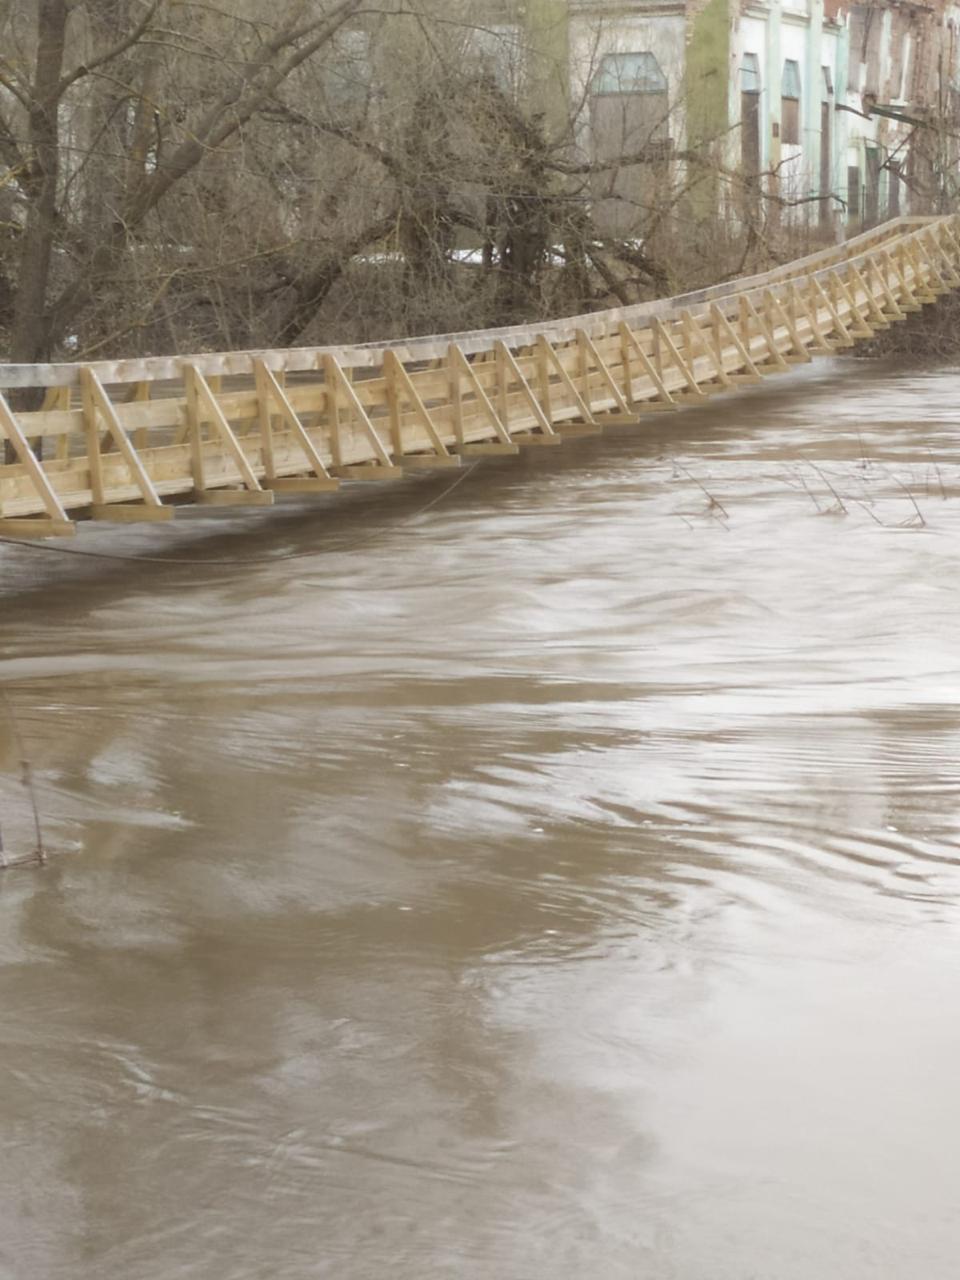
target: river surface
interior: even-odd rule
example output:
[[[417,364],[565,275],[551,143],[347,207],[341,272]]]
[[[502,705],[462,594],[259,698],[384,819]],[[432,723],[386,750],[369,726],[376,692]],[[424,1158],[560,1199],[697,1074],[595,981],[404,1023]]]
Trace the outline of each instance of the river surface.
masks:
[[[193,565],[122,564],[0,546],[0,680],[33,764],[50,865],[0,874],[0,1277],[4,1280],[853,1280],[954,1280],[960,1245],[960,371],[829,360],[678,416],[473,468],[453,490],[449,473],[263,512],[184,513],[171,528],[81,529],[80,549],[193,559]],[[8,716],[0,702],[0,805],[8,859],[31,848],[30,820]]]

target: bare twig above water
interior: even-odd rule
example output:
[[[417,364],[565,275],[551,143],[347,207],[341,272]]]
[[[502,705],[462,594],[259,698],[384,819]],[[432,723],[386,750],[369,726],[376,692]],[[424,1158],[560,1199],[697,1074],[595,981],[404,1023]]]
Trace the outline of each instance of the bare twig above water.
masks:
[[[828,489],[835,499],[835,507],[827,509],[827,513],[834,511],[838,511],[843,514],[848,514],[848,509],[840,494],[820,467],[809,459],[805,459],[806,462],[817,475]]]
[[[850,499],[858,506],[878,525],[883,528],[888,528],[885,522],[881,520],[873,510],[869,501],[859,499],[854,497]]]
[[[35,840],[35,847],[31,856],[8,862],[3,854],[2,841],[0,839],[0,855],[3,859],[2,864],[3,869],[36,863],[42,866],[48,861],[43,839],[41,822],[32,768],[12,705],[6,690],[0,688],[0,696],[11,728],[11,732],[20,764],[22,784],[29,798],[34,822]]]
[[[931,463],[938,482],[941,498],[946,501],[947,496],[941,472],[938,464],[933,454],[932,449],[928,446],[927,451],[930,457]]]
[[[904,523],[915,524],[919,524],[920,527],[926,527],[926,521],[912,492],[907,485],[896,476],[892,475],[894,481],[907,497],[913,506],[915,513],[915,517]]]
[[[818,514],[823,514],[824,510],[816,496],[809,486],[802,472],[799,467],[791,466],[790,470],[786,478],[787,483],[792,487],[796,487],[791,477],[795,473],[799,485],[811,500],[816,509]]]
[[[690,479],[701,491],[706,497],[708,504],[708,510],[713,514],[719,512],[723,519],[721,523],[729,518],[729,513],[724,506],[689,469],[672,457],[670,461],[675,470],[680,472]]]

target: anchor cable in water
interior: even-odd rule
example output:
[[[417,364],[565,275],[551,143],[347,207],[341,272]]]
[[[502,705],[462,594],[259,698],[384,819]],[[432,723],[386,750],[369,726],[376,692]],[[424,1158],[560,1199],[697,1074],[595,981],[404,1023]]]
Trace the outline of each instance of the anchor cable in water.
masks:
[[[242,558],[207,558],[161,557],[104,552],[61,546],[0,536],[0,545],[7,545],[34,551],[102,560],[171,565],[190,567],[203,566],[219,566],[242,567],[274,564],[279,562],[317,557],[318,551],[282,553],[273,556]],[[402,524],[417,518],[437,505],[456,489],[472,472],[479,464],[475,462],[466,468],[438,495],[398,522]],[[374,531],[351,544],[351,549],[365,544],[378,536],[380,531]]]

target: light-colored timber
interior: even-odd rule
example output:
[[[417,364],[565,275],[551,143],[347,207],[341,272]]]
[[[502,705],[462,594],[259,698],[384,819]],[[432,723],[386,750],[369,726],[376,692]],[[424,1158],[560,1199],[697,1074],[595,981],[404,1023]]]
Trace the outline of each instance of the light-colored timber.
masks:
[[[123,521],[168,519],[176,501],[218,505],[270,506],[276,493],[326,494],[350,479],[374,482],[400,478],[412,470],[458,467],[464,458],[517,454],[522,447],[560,445],[570,436],[595,434],[606,425],[641,427],[645,414],[681,408],[861,341],[960,286],[960,217],[898,218],[846,242],[755,277],[657,302],[519,327],[345,347],[241,352],[43,365],[0,365],[0,434],[15,461],[0,465],[0,535],[48,537],[69,534],[77,518]],[[30,391],[38,409],[17,409]]]

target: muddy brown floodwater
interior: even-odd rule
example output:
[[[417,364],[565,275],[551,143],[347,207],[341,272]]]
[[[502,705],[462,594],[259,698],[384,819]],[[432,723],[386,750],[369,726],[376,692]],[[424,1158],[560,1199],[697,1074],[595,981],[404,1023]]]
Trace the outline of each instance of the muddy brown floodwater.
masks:
[[[51,865],[0,875],[0,1276],[5,1280],[853,1280],[953,1280],[960,1264],[960,373],[833,361],[643,427],[479,467],[437,503],[448,475],[265,513],[184,514],[172,529],[82,530],[80,548],[208,558],[289,557],[240,567],[127,565],[0,547],[0,671],[35,767]],[[7,721],[0,731],[0,803],[8,853],[29,847],[29,819]]]

